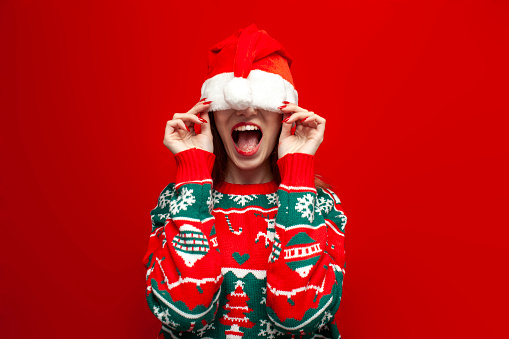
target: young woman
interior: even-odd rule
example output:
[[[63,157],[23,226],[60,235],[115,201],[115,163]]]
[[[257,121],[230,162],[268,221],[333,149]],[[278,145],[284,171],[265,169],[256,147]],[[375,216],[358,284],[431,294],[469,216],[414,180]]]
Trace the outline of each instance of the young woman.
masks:
[[[253,24],[212,47],[209,59],[209,75],[202,88],[202,99],[186,113],[176,113],[166,126],[164,144],[174,155],[177,163],[176,180],[161,192],[157,205],[151,213],[153,228],[144,262],[147,268],[147,301],[151,310],[163,324],[159,338],[276,338],[339,338],[335,316],[341,300],[344,269],[344,230],[346,219],[336,194],[314,176],[314,156],[324,137],[325,118],[297,105],[297,96],[289,70],[291,59],[282,46]]]

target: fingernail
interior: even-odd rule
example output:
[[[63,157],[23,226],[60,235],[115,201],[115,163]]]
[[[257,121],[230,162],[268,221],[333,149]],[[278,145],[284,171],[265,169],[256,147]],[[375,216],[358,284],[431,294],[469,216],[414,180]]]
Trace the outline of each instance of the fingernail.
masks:
[[[301,120],[301,122],[303,122],[310,117],[307,117]]]
[[[288,105],[281,105],[283,106],[279,106],[278,109],[282,109],[286,107]]]
[[[202,99],[198,102],[201,102],[207,99],[205,98]]]
[[[207,102],[203,102],[203,104],[209,104],[213,101],[205,101]]]
[[[188,126],[186,124],[186,128],[190,133],[190,130]]]
[[[200,121],[204,123],[208,123],[207,122],[205,119],[199,118]]]
[[[285,104],[290,104],[290,102],[288,101],[281,101]]]
[[[287,122],[288,121],[290,117],[285,118],[283,121],[282,119],[282,123]]]

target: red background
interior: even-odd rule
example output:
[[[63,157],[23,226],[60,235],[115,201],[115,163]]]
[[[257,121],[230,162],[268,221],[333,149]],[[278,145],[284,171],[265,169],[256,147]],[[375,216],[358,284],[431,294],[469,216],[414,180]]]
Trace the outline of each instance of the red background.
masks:
[[[144,299],[145,271],[142,262],[150,230],[149,211],[155,206],[160,190],[174,179],[174,159],[162,143],[165,123],[174,113],[187,111],[199,98],[207,61],[207,51],[212,45],[253,22],[283,44],[295,59],[292,71],[302,106],[327,118],[325,140],[317,154],[317,170],[334,186],[347,212],[347,272],[339,322],[344,338],[507,338],[508,276],[508,144],[507,140],[509,7],[508,1],[312,1],[201,2],[191,1],[4,1],[0,1],[1,219],[0,332],[2,338],[155,338],[159,330],[158,320],[151,314]]]

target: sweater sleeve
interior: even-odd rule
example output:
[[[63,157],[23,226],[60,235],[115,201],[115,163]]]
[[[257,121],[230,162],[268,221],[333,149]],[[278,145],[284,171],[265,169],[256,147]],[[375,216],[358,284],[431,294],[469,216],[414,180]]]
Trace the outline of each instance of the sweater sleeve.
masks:
[[[212,205],[212,185],[211,172],[215,157],[212,153],[198,149],[190,149],[176,154],[177,170],[176,182],[169,185],[161,192],[157,205],[151,212],[152,226],[148,247],[144,260],[147,269],[146,280],[146,298],[150,309],[163,324],[163,330],[190,331],[202,328],[213,321],[218,306],[222,279],[219,251],[214,226],[214,218],[211,213]]]
[[[334,316],[338,310],[342,293],[343,277],[345,272],[344,231],[346,217],[341,209],[339,200],[333,190],[316,189],[314,183],[314,156],[301,153],[293,153],[283,156],[278,162],[282,180],[278,190],[278,210],[276,218],[276,237],[269,260],[267,272],[267,310],[269,317],[279,331],[295,334],[306,334],[321,330],[330,323],[335,324]],[[330,329],[337,332],[336,326]]]

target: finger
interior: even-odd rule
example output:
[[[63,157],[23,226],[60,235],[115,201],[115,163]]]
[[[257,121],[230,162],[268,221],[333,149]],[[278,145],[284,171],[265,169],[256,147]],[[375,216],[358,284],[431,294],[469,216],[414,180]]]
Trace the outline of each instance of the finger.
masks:
[[[167,122],[167,125],[171,126],[175,130],[179,129],[184,131],[191,132],[190,128],[185,124],[183,120],[179,119],[174,119]]]
[[[306,133],[304,129],[308,128],[316,130],[317,134],[314,135],[319,136],[321,135],[322,139],[324,134],[325,128],[325,124],[326,120],[322,117],[316,114],[313,115],[313,116],[303,119],[303,121],[297,126],[296,133],[301,134],[302,134]]]
[[[322,117],[316,114],[314,114],[314,115],[307,118],[301,120],[301,124],[309,127],[320,128],[325,128],[325,126],[326,120]]]
[[[323,134],[325,129],[326,119],[318,115],[317,115],[315,119],[315,121],[317,124],[317,130]]]
[[[172,122],[171,124],[172,120],[168,120],[165,129],[165,135],[170,135],[175,131],[175,127],[173,127]]]
[[[308,117],[314,115],[314,112],[304,111],[300,111],[302,112],[298,112],[291,114],[291,116],[284,122],[287,124],[291,124],[294,122],[296,122]]]
[[[291,134],[292,124],[282,123],[282,128],[280,136],[280,139],[283,139],[287,137],[291,136]],[[283,114],[283,120],[290,117],[291,115],[291,113],[287,113]]]
[[[201,120],[197,115],[188,113],[175,113],[173,117],[173,119],[180,119],[182,120],[189,126],[192,121],[192,123],[201,124],[199,125],[206,123],[206,122]]]
[[[297,125],[300,125],[306,127],[316,128],[318,124],[316,120],[316,115],[312,115],[314,116],[310,116],[297,121]]]
[[[309,111],[293,103],[289,103],[278,107],[278,109],[284,113],[297,112],[305,112]]]
[[[197,106],[201,104],[206,101],[207,98],[203,98],[201,99],[192,107]]]
[[[187,113],[193,114],[195,115],[201,112],[208,111],[209,107],[210,109],[210,103],[211,105],[212,101],[199,101],[194,107],[190,109]]]
[[[170,138],[174,138],[176,136],[181,139],[184,138],[187,133],[190,133],[184,128],[183,130],[181,126],[179,126],[177,121],[173,120],[169,121],[168,121],[166,126],[164,139]]]

